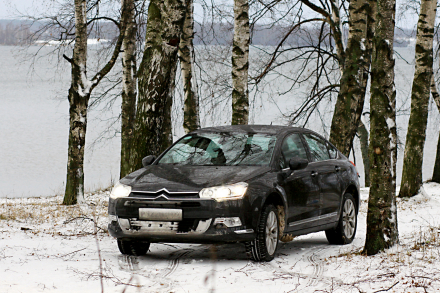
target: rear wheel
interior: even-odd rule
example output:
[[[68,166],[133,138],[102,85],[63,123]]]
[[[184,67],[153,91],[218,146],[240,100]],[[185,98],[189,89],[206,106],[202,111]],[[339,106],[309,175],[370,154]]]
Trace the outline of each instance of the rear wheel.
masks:
[[[278,246],[279,234],[279,220],[277,211],[273,205],[269,205],[264,207],[260,218],[260,222],[258,227],[257,236],[255,240],[246,243],[246,251],[249,258],[255,261],[271,261],[274,257]]]
[[[118,248],[122,254],[137,256],[145,255],[150,247],[150,243],[148,242],[133,241],[127,240],[123,240],[117,239]]]
[[[357,211],[355,201],[352,195],[347,192],[344,196],[342,211],[337,228],[326,230],[326,236],[330,244],[348,244],[352,242],[354,238],[356,233],[357,223]]]

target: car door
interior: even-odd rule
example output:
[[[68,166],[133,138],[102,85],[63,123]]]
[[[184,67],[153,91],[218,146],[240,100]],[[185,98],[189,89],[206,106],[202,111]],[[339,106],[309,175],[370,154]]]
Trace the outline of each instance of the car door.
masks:
[[[309,149],[312,161],[309,165],[314,172],[317,173],[320,189],[320,216],[321,224],[338,218],[338,210],[342,194],[342,184],[338,175],[341,169],[340,164],[336,157],[338,152],[333,148],[329,151],[330,144],[325,140],[311,133],[305,133],[303,136]]]
[[[282,186],[286,192],[288,204],[288,217],[286,225],[286,231],[290,231],[304,229],[314,225],[311,223],[319,217],[320,201],[320,191],[318,179],[309,167],[303,169],[294,171],[283,181]],[[289,160],[294,157],[304,158],[308,160],[306,149],[299,133],[292,133],[285,137],[282,143],[280,158],[280,166],[283,172],[289,174]]]

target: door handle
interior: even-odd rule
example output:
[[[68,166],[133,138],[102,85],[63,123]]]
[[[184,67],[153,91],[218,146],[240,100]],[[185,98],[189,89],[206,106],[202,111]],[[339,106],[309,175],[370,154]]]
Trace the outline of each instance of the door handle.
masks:
[[[311,174],[312,177],[316,177],[318,174],[318,172],[312,171]]]
[[[341,170],[341,167],[337,166],[335,166],[335,171],[338,172]]]

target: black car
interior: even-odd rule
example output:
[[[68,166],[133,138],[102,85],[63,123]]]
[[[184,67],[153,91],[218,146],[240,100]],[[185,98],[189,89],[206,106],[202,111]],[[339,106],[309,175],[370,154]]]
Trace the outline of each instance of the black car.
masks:
[[[279,240],[288,240],[295,236],[325,230],[328,241],[333,244],[348,244],[355,238],[359,201],[359,187],[358,176],[355,166],[329,142],[311,130],[284,126],[243,125],[206,128],[191,132],[180,139],[157,158],[149,156],[143,159],[144,167],[123,178],[113,189],[109,200],[110,234],[116,238],[121,254],[142,255],[148,251],[150,244],[159,242],[218,243],[243,242],[250,258],[257,261],[269,261],[273,259],[277,249]]]

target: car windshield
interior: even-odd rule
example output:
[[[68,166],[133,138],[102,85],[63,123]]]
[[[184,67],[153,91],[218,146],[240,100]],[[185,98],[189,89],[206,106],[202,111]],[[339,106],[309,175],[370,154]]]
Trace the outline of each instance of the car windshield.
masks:
[[[269,165],[275,145],[276,139],[274,135],[250,133],[234,133],[228,132],[226,133],[205,133],[188,135],[184,137],[165,153],[158,163],[163,164],[188,165],[212,165],[216,166],[245,165],[259,165],[257,166]]]

